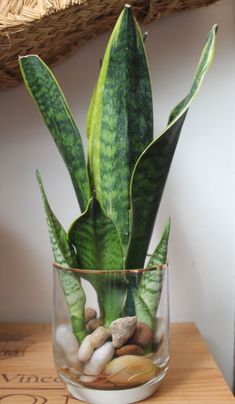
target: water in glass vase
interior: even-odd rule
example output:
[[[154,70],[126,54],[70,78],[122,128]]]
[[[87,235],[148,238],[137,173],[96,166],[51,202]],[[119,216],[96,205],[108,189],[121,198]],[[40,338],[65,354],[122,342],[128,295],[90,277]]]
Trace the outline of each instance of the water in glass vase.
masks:
[[[54,360],[58,374],[66,384],[73,396],[86,401],[99,404],[110,403],[110,399],[116,404],[135,402],[145,398],[155,391],[167,372],[169,357],[169,315],[168,292],[168,271],[167,264],[145,270],[108,271],[67,269],[54,265],[54,311],[53,344]],[[68,311],[65,295],[62,285],[61,279],[68,274],[80,278],[84,295],[84,324],[79,324],[79,318],[71,317],[71,305]],[[136,291],[145,287],[146,279],[149,286],[151,280],[159,291],[152,303],[153,311],[157,308],[154,318],[144,311],[144,303]],[[70,298],[74,300],[74,312],[77,316],[76,308],[77,300],[81,299],[78,289],[74,296],[70,293]],[[132,297],[127,295],[131,284]],[[111,392],[115,390],[115,396],[110,397]],[[128,313],[126,313],[126,306],[128,300]]]

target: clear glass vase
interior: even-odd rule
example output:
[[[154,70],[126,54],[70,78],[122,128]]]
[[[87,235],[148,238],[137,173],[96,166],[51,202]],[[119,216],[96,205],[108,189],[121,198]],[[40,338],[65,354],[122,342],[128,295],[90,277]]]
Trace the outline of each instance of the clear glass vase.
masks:
[[[59,376],[63,380],[73,397],[93,404],[122,404],[136,402],[150,396],[157,388],[168,370],[169,354],[169,308],[168,285],[168,268],[167,264],[147,269],[125,270],[85,270],[66,268],[54,263],[53,349],[55,365]]]

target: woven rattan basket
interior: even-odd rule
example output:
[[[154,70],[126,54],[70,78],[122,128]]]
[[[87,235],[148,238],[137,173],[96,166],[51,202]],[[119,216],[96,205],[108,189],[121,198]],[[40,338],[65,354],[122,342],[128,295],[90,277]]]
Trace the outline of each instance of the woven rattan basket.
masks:
[[[56,63],[64,58],[81,44],[91,38],[112,27],[126,0],[5,0],[0,0],[0,89],[11,87],[17,85],[21,79],[18,67],[18,55],[37,54],[49,65]],[[171,13],[176,11],[194,8],[209,5],[217,0],[130,0],[138,20],[147,23],[154,19]]]

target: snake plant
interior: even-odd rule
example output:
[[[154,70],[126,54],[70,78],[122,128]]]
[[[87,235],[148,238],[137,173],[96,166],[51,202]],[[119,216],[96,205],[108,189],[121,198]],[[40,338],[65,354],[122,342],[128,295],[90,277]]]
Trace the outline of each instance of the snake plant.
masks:
[[[55,261],[66,268],[71,267],[106,270],[112,275],[112,270],[140,268],[144,266],[155,220],[172,160],[187,112],[200,87],[213,59],[217,26],[213,26],[208,35],[191,88],[188,93],[171,112],[165,130],[158,136],[154,138],[153,127],[153,112],[151,88],[147,61],[141,32],[129,6],[126,6],[119,17],[110,38],[102,63],[98,80],[93,93],[87,117],[88,157],[87,162],[84,154],[80,132],[76,125],[63,94],[51,71],[38,56],[32,55],[20,58],[19,62],[23,78],[27,88],[37,104],[41,114],[68,168],[82,214],[73,223],[67,233],[55,216],[48,202],[39,171],[37,174],[46,213]],[[138,319],[152,327],[161,293],[162,283],[162,270],[156,270],[144,273],[138,283],[131,277],[125,277],[118,283],[113,276],[113,284],[107,274],[97,280],[95,276],[87,274],[87,278],[96,290],[103,320],[106,327],[113,320],[124,315],[137,315]],[[60,278],[70,313],[74,333],[80,342],[86,334],[84,318],[85,297],[80,277],[74,272],[60,271]],[[146,267],[153,267],[166,262],[168,240],[170,228],[170,221],[168,221],[159,244],[148,262]]]

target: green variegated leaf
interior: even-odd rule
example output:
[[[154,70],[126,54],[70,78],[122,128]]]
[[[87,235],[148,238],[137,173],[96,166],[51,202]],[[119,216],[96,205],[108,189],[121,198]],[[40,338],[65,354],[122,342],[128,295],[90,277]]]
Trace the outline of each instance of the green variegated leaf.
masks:
[[[215,43],[215,38],[218,26],[214,26],[208,36],[196,73],[192,86],[188,94],[176,107],[171,113],[168,125],[162,135],[151,143],[140,156],[134,168],[131,180],[130,190],[131,196],[131,234],[128,251],[127,260],[127,268],[143,267],[153,228],[156,215],[158,210],[171,163],[185,118],[189,107],[195,97],[212,62],[214,53]]]
[[[141,33],[134,18],[128,6],[126,6],[118,19],[110,39],[103,61],[96,89],[93,96],[88,116],[87,127],[89,138],[89,172],[91,176],[91,181],[96,191],[96,196],[105,212],[114,222],[119,231],[124,248],[127,246],[129,235],[129,212],[130,204],[129,185],[132,170],[139,156],[148,144],[152,141],[153,135],[152,108],[152,97],[147,63]]]
[[[96,93],[97,85],[93,91],[89,107],[86,120],[86,133],[88,138],[89,138],[91,130],[92,119],[93,115],[94,108],[95,102]]]
[[[77,339],[81,342],[87,333],[86,329],[84,313],[86,298],[79,278],[73,272],[64,270],[58,270],[58,273],[70,314],[73,331]],[[65,267],[76,267],[76,260],[73,248],[70,244],[63,228],[52,211],[49,204],[44,190],[40,174],[37,170],[37,178],[40,188],[47,220],[51,243],[55,262]]]
[[[51,209],[46,196],[43,185],[42,181],[41,176],[37,169],[36,175],[40,189],[46,215],[51,243],[54,257],[56,263],[63,265],[67,265],[70,267],[76,266],[76,257],[72,246],[69,242],[66,233],[54,214]]]
[[[71,227],[69,233],[70,240],[76,249],[80,267],[85,269],[102,270],[106,270],[112,272],[112,270],[122,270],[124,266],[124,256],[120,237],[116,228],[111,219],[105,215],[98,201],[94,197],[90,200],[86,210],[74,223]],[[102,317],[105,326],[108,326],[114,319],[122,316],[127,292],[125,279],[121,280],[117,275],[109,274],[86,274],[86,279],[93,285],[96,290]]]
[[[150,258],[147,265],[147,268],[151,268],[157,265],[162,265],[166,264],[167,260],[167,255],[168,245],[170,230],[171,223],[170,219],[169,219],[166,224],[160,241]],[[144,279],[144,277],[142,277],[142,282]]]
[[[75,123],[63,94],[51,71],[38,56],[31,55],[19,58],[19,62],[23,78],[27,88],[37,104],[41,114],[66,164],[82,211],[84,210],[90,197],[90,187],[81,138],[79,131]]]
[[[86,211],[74,222],[69,231],[69,238],[76,249],[80,267],[86,269],[104,269],[108,270],[117,269],[123,269],[124,265],[124,260],[123,251],[119,234],[114,224],[110,218],[106,216],[97,200],[94,196],[90,200]]]
[[[167,257],[167,252],[170,228],[170,219],[166,225],[160,241],[154,252],[151,257],[148,263],[147,268],[151,268],[156,267],[155,269],[152,269],[143,273],[137,290],[133,291],[134,302],[135,302],[136,313],[138,321],[143,322],[148,325],[152,329],[154,329],[156,315],[160,300],[161,296],[165,268],[161,267],[166,263]]]
[[[103,317],[103,323],[105,327],[109,327],[112,321],[118,318],[123,317],[126,302],[127,294],[127,285],[125,277],[118,274],[116,274],[112,271],[108,271],[110,272],[100,276],[99,284],[97,289],[97,280],[94,286],[99,293],[97,293],[101,314],[102,319]],[[91,283],[94,282],[94,278],[92,279],[89,275],[88,279]]]
[[[133,295],[135,306],[135,314],[137,318],[137,321],[140,322],[145,323],[151,330],[153,326],[153,320],[148,308],[146,304],[141,297],[141,296],[138,291],[139,290],[133,289]]]
[[[81,343],[84,338],[87,334],[85,319],[85,309],[86,297],[79,278],[74,272],[70,271],[62,270],[58,270],[58,274],[60,281],[64,294],[68,309],[71,320],[72,329],[74,334],[80,343]]]

